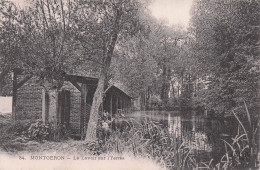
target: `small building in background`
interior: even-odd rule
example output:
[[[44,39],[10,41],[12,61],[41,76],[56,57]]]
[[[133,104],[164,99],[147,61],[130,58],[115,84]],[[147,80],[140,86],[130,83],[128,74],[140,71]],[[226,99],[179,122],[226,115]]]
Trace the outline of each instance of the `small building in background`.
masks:
[[[46,92],[47,89],[40,85],[36,77],[25,75],[20,71],[15,73],[13,84],[14,89],[13,98],[12,114],[14,120],[29,119],[41,119],[45,122],[49,122],[54,124],[54,126],[63,126],[70,131],[71,135],[83,138],[86,132],[89,119],[91,106],[96,88],[97,88],[98,79],[97,78],[74,75],[64,75],[64,82],[61,88],[50,90]],[[105,92],[103,102],[100,108],[100,112],[107,112],[111,118],[118,114],[126,114],[130,112],[132,98],[124,91],[115,85],[111,85],[105,88]]]

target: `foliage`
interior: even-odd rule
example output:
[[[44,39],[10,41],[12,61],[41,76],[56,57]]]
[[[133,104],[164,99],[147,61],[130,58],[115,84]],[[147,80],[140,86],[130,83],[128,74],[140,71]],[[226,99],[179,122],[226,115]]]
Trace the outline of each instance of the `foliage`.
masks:
[[[231,145],[226,142],[225,143],[229,145],[231,148],[234,156],[236,153],[233,152],[239,152],[236,156],[237,156],[240,161],[241,161],[241,157],[243,159],[241,163],[239,162],[240,164],[245,165],[245,161],[247,166],[253,167],[257,166],[257,158],[259,150],[258,145],[259,147],[259,127],[260,119],[259,114],[255,121],[251,119],[252,117],[249,112],[246,103],[244,103],[244,104],[246,111],[247,118],[247,122],[242,122],[233,110],[233,114],[239,123],[238,131],[237,135],[233,141],[232,145]]]
[[[53,135],[52,129],[51,129],[50,125],[45,125],[41,120],[37,120],[36,122],[31,124],[28,130],[28,136],[33,139],[40,140],[47,140],[51,139],[51,138]]]
[[[13,68],[17,66],[19,62],[19,52],[18,54],[19,49],[19,45],[20,41],[17,36],[19,28],[15,20],[15,18],[18,14],[18,10],[16,6],[12,3],[7,1],[1,0],[0,3],[0,40],[1,38],[0,45],[0,93],[6,93],[2,95],[6,95],[10,94],[10,89],[8,88],[10,83],[11,76],[10,72],[11,72]]]
[[[151,85],[155,75],[154,71],[157,69],[157,65],[153,57],[149,53],[149,49],[146,45],[147,41],[143,35],[139,33],[137,37],[128,38],[124,44],[120,44],[120,51],[117,51],[118,55],[112,62],[112,68],[113,80],[123,82],[128,88],[132,96],[134,97],[138,96],[140,92],[141,92],[147,88],[147,86]]]
[[[246,110],[248,118],[247,121],[242,123],[241,118],[240,119],[234,111],[233,110],[233,114],[239,124],[237,128],[237,134],[230,140],[231,142],[226,141],[228,140],[223,140],[224,146],[226,153],[227,154],[223,155],[220,161],[215,164],[217,165],[211,164],[212,160],[207,164],[203,164],[204,169],[205,168],[212,169],[243,169],[254,168],[259,167],[259,164],[257,156],[259,150],[258,145],[259,147],[259,141],[257,140],[259,137],[259,116],[257,121],[252,121],[251,118],[250,114],[247,109]],[[246,104],[245,105],[245,109],[246,107],[247,108]]]
[[[140,123],[135,122],[129,123],[132,124],[130,131],[124,131],[121,133],[118,131],[113,132],[106,142],[105,140],[104,151],[110,153],[127,153],[138,157],[140,156],[149,158],[154,160],[161,165],[170,169],[174,169],[182,167],[190,167],[187,157],[189,154],[189,149],[184,147],[180,142],[178,142],[159,126],[155,124],[151,121],[144,121]]]
[[[54,128],[53,125],[48,123],[44,124],[43,121],[38,119],[36,122],[32,123],[27,131],[26,136],[27,134],[29,138],[41,141],[43,140],[56,141],[65,140],[69,138],[70,132],[68,129],[66,129],[64,125],[60,125],[60,123],[57,128]]]
[[[173,135],[169,134],[167,130],[165,131],[160,125],[156,125],[153,121],[144,120],[141,122],[136,122],[133,120],[128,120],[131,125],[131,129],[128,131],[119,132],[121,131],[113,131],[110,136],[103,141],[102,145],[98,145],[103,149],[98,149],[106,153],[120,153],[118,154],[126,153],[132,155],[136,157],[146,157],[154,160],[161,165],[169,169],[217,169],[233,169],[242,168],[244,169],[249,167],[254,168],[258,166],[256,163],[258,157],[251,157],[249,148],[250,143],[247,137],[248,130],[244,131],[242,127],[246,125],[240,124],[238,128],[238,134],[232,138],[228,140],[223,140],[223,148],[226,149],[226,154],[224,154],[220,160],[214,160],[210,158],[204,162],[198,161],[198,159],[193,155],[191,153],[192,146],[188,147],[184,145],[181,140],[179,140]],[[258,130],[254,129],[254,133],[256,136]],[[255,147],[254,149],[254,153],[258,153]],[[251,160],[253,160],[254,164],[250,164]],[[226,141],[233,141],[230,143]],[[256,146],[258,144],[253,144]],[[257,136],[254,137],[257,139]]]
[[[93,155],[101,155],[99,154],[103,153],[103,148],[101,144],[97,142],[93,142],[91,143],[87,143],[85,146],[85,148],[87,148],[90,154]]]
[[[130,90],[132,97],[142,96],[142,93],[149,93],[145,97],[147,102],[152,95],[159,95],[161,99],[167,102],[170,92],[173,91],[177,94],[177,89],[174,85],[175,84],[181,85],[182,79],[185,75],[183,73],[186,68],[188,51],[186,43],[187,39],[186,34],[182,27],[174,26],[168,26],[164,23],[156,20],[149,15],[148,12],[144,12],[140,18],[141,22],[141,28],[136,37],[129,37],[123,40],[124,43],[120,43],[117,51],[120,56],[115,58],[113,68],[114,79],[125,83]],[[170,96],[175,95],[173,92]]]
[[[32,121],[28,120],[19,120],[15,122],[12,122],[10,126],[8,128],[7,133],[10,132],[14,133],[16,135],[26,134],[26,133],[29,128]]]
[[[259,7],[259,1],[246,1],[242,0],[236,1],[229,1],[227,2],[223,0],[219,1],[214,0],[212,1],[194,1],[192,13],[192,23],[190,28],[192,41],[190,48],[197,63],[198,68],[197,71],[202,79],[205,75],[209,82],[207,90],[202,90],[200,95],[201,101],[209,109],[214,109],[218,114],[222,115],[229,112],[233,109],[237,109],[237,112],[241,113],[242,109],[243,101],[251,104],[247,107],[255,116],[258,109],[257,104],[257,97],[259,72],[259,67],[257,63],[259,62],[259,15],[258,11]]]

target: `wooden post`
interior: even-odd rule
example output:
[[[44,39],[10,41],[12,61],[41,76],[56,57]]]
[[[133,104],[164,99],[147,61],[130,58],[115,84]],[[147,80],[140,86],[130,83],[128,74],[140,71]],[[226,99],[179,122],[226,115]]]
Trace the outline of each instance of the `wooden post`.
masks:
[[[45,89],[43,87],[42,92],[42,119],[44,124],[46,124],[48,122],[49,112],[49,96]]]
[[[122,108],[124,114],[125,108],[125,101],[123,96],[122,99]]]
[[[85,138],[84,137],[87,126],[88,121],[87,123],[86,120],[87,122],[87,116],[88,116],[86,112],[86,104],[87,90],[87,86],[86,84],[82,84],[81,89],[81,108],[80,123],[80,127],[81,139]]]
[[[126,106],[126,98],[124,98],[124,107],[123,105],[124,109],[128,108]]]
[[[178,86],[177,94],[179,98],[179,89],[180,91],[179,86],[179,82],[177,88]]]
[[[16,121],[17,120],[16,109],[17,92],[17,73],[15,69],[14,68],[13,75],[13,90],[12,105],[12,115],[13,121]]]
[[[67,130],[68,129],[69,129],[70,111],[70,91],[64,91],[64,105],[63,103],[64,107],[64,124]]]
[[[124,98],[120,97],[120,109],[123,110],[123,99]]]
[[[62,123],[62,115],[61,117],[63,110],[63,105],[62,107],[63,103],[63,100],[62,102],[63,98],[63,95],[61,91],[58,91],[58,95],[57,93],[58,97],[57,110],[58,110],[57,113],[57,122],[60,127]]]
[[[116,110],[115,111],[117,112],[115,112],[117,115],[118,105],[118,96],[116,96]]]
[[[110,115],[112,119],[113,111],[113,107],[112,109],[113,105],[112,101],[113,95],[111,93],[110,98]]]
[[[128,113],[129,112],[128,101],[126,98],[126,112]]]
[[[124,103],[123,104],[125,105],[123,105],[125,113],[127,113],[126,98],[124,98]]]
[[[42,120],[45,125],[47,121],[46,116],[46,95],[44,87],[42,90]]]
[[[57,89],[53,89],[49,91],[50,100],[48,101],[50,101],[49,110],[49,118],[48,116],[49,121],[53,126],[55,130],[58,128],[58,93]]]
[[[126,102],[127,112],[129,112],[129,100],[127,98]]]

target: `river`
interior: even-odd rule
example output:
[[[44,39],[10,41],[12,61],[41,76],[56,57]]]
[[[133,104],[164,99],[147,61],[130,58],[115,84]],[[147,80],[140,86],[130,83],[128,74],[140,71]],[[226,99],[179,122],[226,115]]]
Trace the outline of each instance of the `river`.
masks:
[[[185,147],[190,148],[191,154],[196,155],[199,160],[197,161],[205,161],[212,157],[215,160],[220,160],[225,153],[225,148],[223,140],[229,141],[231,139],[231,135],[235,133],[237,126],[231,124],[227,122],[214,119],[203,118],[202,116],[183,116],[180,112],[168,111],[137,111],[127,116],[128,118],[132,118],[136,121],[146,119],[152,121],[159,125],[168,131],[171,135],[177,139],[182,141]]]

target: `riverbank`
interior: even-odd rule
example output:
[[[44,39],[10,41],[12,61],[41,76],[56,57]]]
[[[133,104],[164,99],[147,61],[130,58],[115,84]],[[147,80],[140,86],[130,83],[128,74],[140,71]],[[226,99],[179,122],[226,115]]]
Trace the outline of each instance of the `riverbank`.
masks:
[[[0,117],[0,163],[0,169],[35,169],[36,166],[38,170],[47,169],[94,169],[113,169],[117,170],[132,169],[136,169],[147,170],[145,169],[158,170],[165,169],[165,167],[161,166],[152,159],[134,156],[126,152],[124,153],[115,153],[111,152],[107,153],[99,153],[98,155],[91,150],[89,150],[84,141],[80,141],[71,139],[63,140],[59,142],[45,140],[41,141],[33,140],[25,136],[21,131],[26,129],[26,124],[29,122],[22,122],[25,124],[14,125],[11,121],[11,114],[1,114]]]
[[[248,152],[247,143],[244,135],[237,135],[233,137],[227,136],[221,140],[220,149],[224,150],[219,159],[213,159],[213,155],[208,153],[216,154],[216,149],[213,153],[212,146],[207,143],[209,139],[207,135],[202,133],[203,125],[207,122],[193,119],[194,126],[189,124],[187,118],[182,122],[178,116],[173,117],[169,114],[160,118],[161,113],[151,115],[144,120],[138,120],[138,112],[136,117],[131,120],[136,120],[136,124],[130,123],[132,127],[127,131],[114,131],[103,138],[96,144],[87,145],[84,141],[78,141],[69,138],[58,142],[46,140],[33,140],[26,135],[25,131],[31,123],[30,121],[18,122],[15,124],[11,123],[11,114],[0,115],[0,154],[5,156],[0,158],[3,160],[11,156],[10,160],[18,161],[21,158],[18,156],[25,156],[26,161],[31,156],[66,156],[67,161],[78,164],[77,160],[86,163],[86,160],[82,160],[83,157],[96,157],[97,160],[100,157],[106,157],[107,160],[109,156],[119,157],[124,157],[123,160],[114,163],[121,167],[123,161],[129,160],[133,161],[138,160],[148,164],[147,166],[157,167],[155,169],[176,169],[180,168],[197,169],[202,168],[213,169],[218,167],[231,169],[244,168],[248,167],[248,159],[246,156]],[[185,132],[183,135],[181,128],[190,128],[190,133]],[[206,153],[206,157],[201,155],[202,151]],[[159,118],[163,120],[153,120]],[[167,122],[167,126],[162,124]],[[235,140],[231,144],[232,138]],[[130,121],[128,118],[124,121]],[[243,148],[237,148],[238,145]],[[40,160],[43,161],[50,161],[48,160]],[[205,129],[208,131],[211,129]]]

